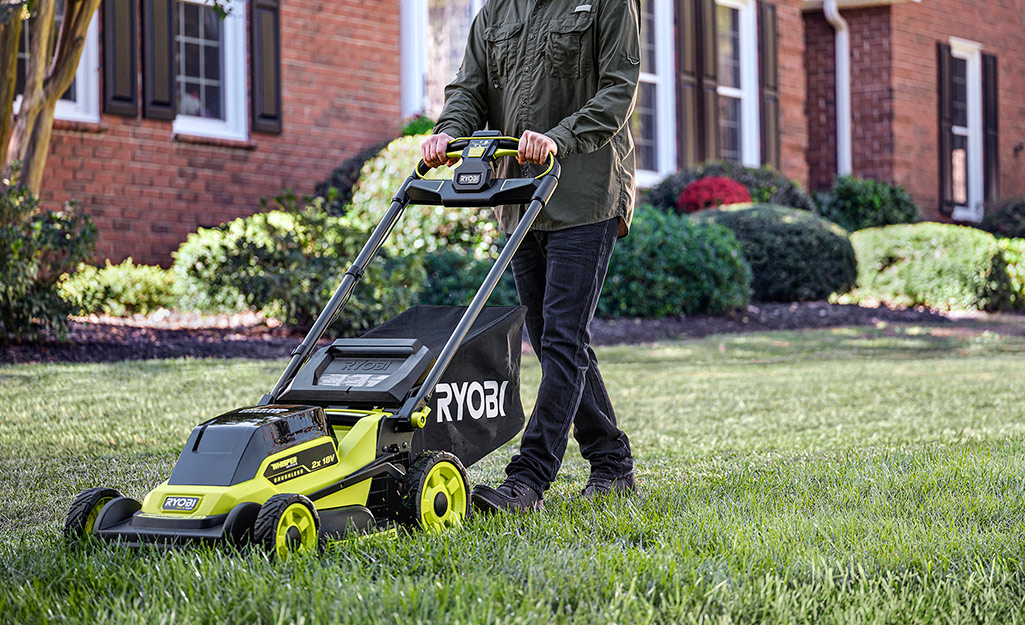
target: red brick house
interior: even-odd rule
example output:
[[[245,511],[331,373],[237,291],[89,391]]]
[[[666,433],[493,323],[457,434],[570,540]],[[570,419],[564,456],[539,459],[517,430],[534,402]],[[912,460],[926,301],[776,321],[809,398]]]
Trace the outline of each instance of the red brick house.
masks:
[[[190,231],[258,210],[258,200],[289,186],[305,194],[339,162],[363,147],[394,136],[403,118],[420,111],[436,116],[442,103],[442,88],[458,67],[470,19],[485,0],[341,0],[329,3],[306,0],[235,0],[231,16],[222,23],[213,18],[206,0],[104,0],[73,89],[59,110],[43,193],[50,200],[78,199],[101,230],[100,253],[111,258],[163,263]],[[717,157],[776,167],[814,190],[827,189],[838,171],[905,184],[929,219],[977,222],[986,201],[1025,193],[1025,49],[1020,44],[1025,18],[1011,3],[940,0],[641,0],[643,52],[638,108],[633,122],[641,183],[649,185],[678,168]]]

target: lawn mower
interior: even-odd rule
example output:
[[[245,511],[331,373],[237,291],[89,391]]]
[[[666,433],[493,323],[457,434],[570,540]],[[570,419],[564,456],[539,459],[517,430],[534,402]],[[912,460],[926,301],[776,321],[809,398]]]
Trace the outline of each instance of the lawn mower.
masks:
[[[167,480],[151,491],[141,503],[110,488],[91,488],[76,496],[68,512],[63,532],[71,539],[90,535],[131,545],[206,542],[256,543],[278,557],[315,548],[322,539],[402,524],[435,530],[459,524],[469,511],[466,468],[514,437],[525,423],[519,396],[520,349],[525,308],[484,306],[535,219],[556,188],[561,167],[552,155],[544,172],[535,178],[498,178],[496,160],[516,155],[518,140],[485,130],[449,143],[448,157],[462,159],[452,179],[426,179],[430,168],[421,160],[395,195],[390,206],[274,386],[256,405],[239,408],[203,422],[193,430]],[[466,207],[530,204],[469,306],[416,306],[357,338],[342,338],[318,349],[318,342],[346,305],[354,289],[409,204]]]

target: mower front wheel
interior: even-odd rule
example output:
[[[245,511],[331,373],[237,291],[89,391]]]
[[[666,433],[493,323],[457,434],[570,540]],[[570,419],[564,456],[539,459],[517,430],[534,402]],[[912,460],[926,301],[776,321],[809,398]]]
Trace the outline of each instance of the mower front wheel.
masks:
[[[79,539],[92,533],[95,527],[95,523],[100,512],[107,503],[114,499],[122,496],[120,492],[115,489],[100,487],[86,489],[74,499],[68,511],[63,530],[64,536],[69,539]]]
[[[449,452],[437,451],[427,451],[420,454],[411,465],[403,480],[400,490],[401,520],[410,525],[418,526],[430,532],[460,525],[467,515],[469,501],[466,471],[457,457]]]
[[[256,517],[253,532],[253,540],[275,558],[286,559],[290,554],[313,551],[318,547],[320,520],[314,504],[305,496],[298,494],[279,494],[271,497],[261,507]]]

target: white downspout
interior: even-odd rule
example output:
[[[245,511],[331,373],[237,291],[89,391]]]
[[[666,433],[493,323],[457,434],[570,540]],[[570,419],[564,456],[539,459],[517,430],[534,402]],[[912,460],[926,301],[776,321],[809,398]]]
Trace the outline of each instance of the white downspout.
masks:
[[[836,32],[835,38],[837,142],[837,176],[843,176],[852,174],[852,130],[850,67],[850,40],[848,22],[841,16],[836,0],[825,0],[823,5],[824,15]]]

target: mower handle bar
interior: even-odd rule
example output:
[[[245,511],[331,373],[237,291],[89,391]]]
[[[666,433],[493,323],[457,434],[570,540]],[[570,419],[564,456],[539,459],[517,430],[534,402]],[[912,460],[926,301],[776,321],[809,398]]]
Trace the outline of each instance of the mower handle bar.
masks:
[[[529,204],[514,231],[510,234],[498,257],[415,395],[406,401],[395,416],[396,427],[413,427],[414,415],[425,407],[435,387],[523,241],[541,211],[551,198],[558,184],[561,167],[554,155],[550,155],[548,169],[537,178],[487,180],[490,191],[479,193],[461,193],[453,187],[453,180],[424,180],[420,171],[422,159],[393,198],[391,205],[342,279],[335,292],[303,341],[291,354],[291,360],[270,393],[263,396],[259,405],[274,404],[298,372],[309,359],[321,338],[347,304],[357,283],[381,248],[408,204],[471,206],[496,205],[529,193]],[[449,143],[450,150],[462,146],[461,157],[466,161],[477,159],[492,167],[494,159],[514,154],[518,139],[481,131],[470,138],[460,138]],[[478,141],[476,148],[488,141],[494,144],[481,153],[470,152],[473,141]],[[442,200],[462,195],[466,198],[453,204],[426,200]],[[487,203],[467,204],[470,200],[487,200]]]

